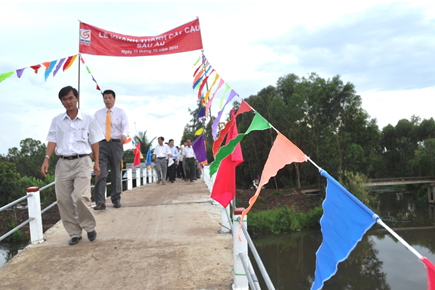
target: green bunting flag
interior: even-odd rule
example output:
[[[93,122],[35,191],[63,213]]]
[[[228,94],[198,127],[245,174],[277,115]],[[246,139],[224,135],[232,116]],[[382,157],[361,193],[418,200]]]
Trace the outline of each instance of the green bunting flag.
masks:
[[[14,71],[9,71],[11,72],[8,72],[0,74],[0,83],[4,80],[8,78],[14,74]]]
[[[245,133],[241,133],[237,135],[234,139],[231,139],[227,145],[223,147],[221,147],[215,157],[215,161],[209,166],[210,172],[210,178],[215,173],[216,173],[223,159],[230,155],[235,150],[236,146],[240,143],[244,136],[255,130],[264,130],[272,127],[270,125],[260,114],[256,113],[248,129]]]
[[[230,87],[227,83],[225,83],[226,87],[225,91],[224,92],[222,99],[221,97],[220,106],[220,110],[222,110],[223,102],[225,94]]]

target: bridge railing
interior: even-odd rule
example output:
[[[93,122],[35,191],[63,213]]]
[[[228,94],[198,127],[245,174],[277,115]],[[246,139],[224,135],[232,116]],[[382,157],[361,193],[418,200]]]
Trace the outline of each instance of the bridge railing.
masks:
[[[250,289],[260,290],[260,286],[248,255],[248,246],[251,251],[268,289],[270,290],[274,290],[275,288],[268,274],[252,240],[247,230],[247,214],[242,222],[241,217],[244,208],[235,208],[235,197],[227,208],[222,207],[221,214],[221,232],[231,232],[233,239],[233,252],[234,274],[234,280],[233,289],[248,289],[249,284]],[[210,179],[209,172],[209,167],[205,166],[203,170],[203,179],[210,192],[212,191],[216,175],[216,174]],[[244,239],[242,236],[240,242],[239,238],[239,231],[240,223]],[[230,205],[233,209],[232,219],[230,216]]]
[[[30,242],[33,244],[41,243],[44,241],[43,236],[42,214],[57,205],[57,200],[48,206],[41,210],[40,195],[43,190],[55,185],[55,181],[41,188],[35,187],[29,187],[26,195],[0,208],[0,212],[12,207],[26,200],[27,200],[28,214],[28,219],[5,234],[0,237],[0,242],[29,223],[30,233]],[[155,182],[156,179],[154,169],[136,168],[136,187],[150,183]],[[127,190],[133,189],[133,176],[132,172],[133,168],[130,167],[122,170],[122,177],[123,173],[127,173],[127,177],[121,181],[127,181]],[[105,193],[107,198],[107,186],[112,184],[107,182]],[[96,185],[91,185],[92,189]]]

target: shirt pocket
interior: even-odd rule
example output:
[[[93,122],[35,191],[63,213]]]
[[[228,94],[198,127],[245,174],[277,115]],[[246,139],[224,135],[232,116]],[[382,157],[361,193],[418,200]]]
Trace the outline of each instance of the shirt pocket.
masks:
[[[114,128],[120,131],[122,131],[122,121],[121,117],[117,117],[112,120],[112,128]]]
[[[87,143],[88,139],[88,131],[84,128],[80,128],[78,129],[74,129],[74,138],[76,142],[80,142]]]

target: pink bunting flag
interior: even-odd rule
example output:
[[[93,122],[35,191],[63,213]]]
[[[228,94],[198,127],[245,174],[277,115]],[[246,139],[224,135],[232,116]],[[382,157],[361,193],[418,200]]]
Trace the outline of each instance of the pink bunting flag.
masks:
[[[289,140],[285,136],[278,132],[276,139],[270,152],[262,173],[260,181],[255,194],[249,201],[249,207],[243,211],[241,219],[243,220],[246,215],[252,207],[257,199],[263,186],[269,182],[270,178],[276,176],[277,172],[286,165],[295,162],[303,162],[307,161],[306,155],[296,146]],[[241,225],[239,231],[239,240],[241,241],[240,235]]]
[[[435,267],[433,263],[425,257],[422,257],[421,260],[425,265],[426,266],[428,281],[428,290],[435,290]]]
[[[223,79],[221,78],[217,88],[216,89],[211,99],[207,102],[206,113],[206,114],[208,118],[208,113],[212,102],[216,93],[224,83],[225,83]]]

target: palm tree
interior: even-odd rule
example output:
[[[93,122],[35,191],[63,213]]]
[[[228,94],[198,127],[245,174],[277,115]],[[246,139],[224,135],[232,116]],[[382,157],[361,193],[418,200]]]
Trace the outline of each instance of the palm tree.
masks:
[[[151,146],[152,142],[156,139],[156,137],[152,138],[149,142],[146,135],[147,131],[139,131],[137,135],[133,137],[135,144],[138,144],[140,141],[141,147],[141,152],[144,157],[145,158],[146,158],[148,150]]]

